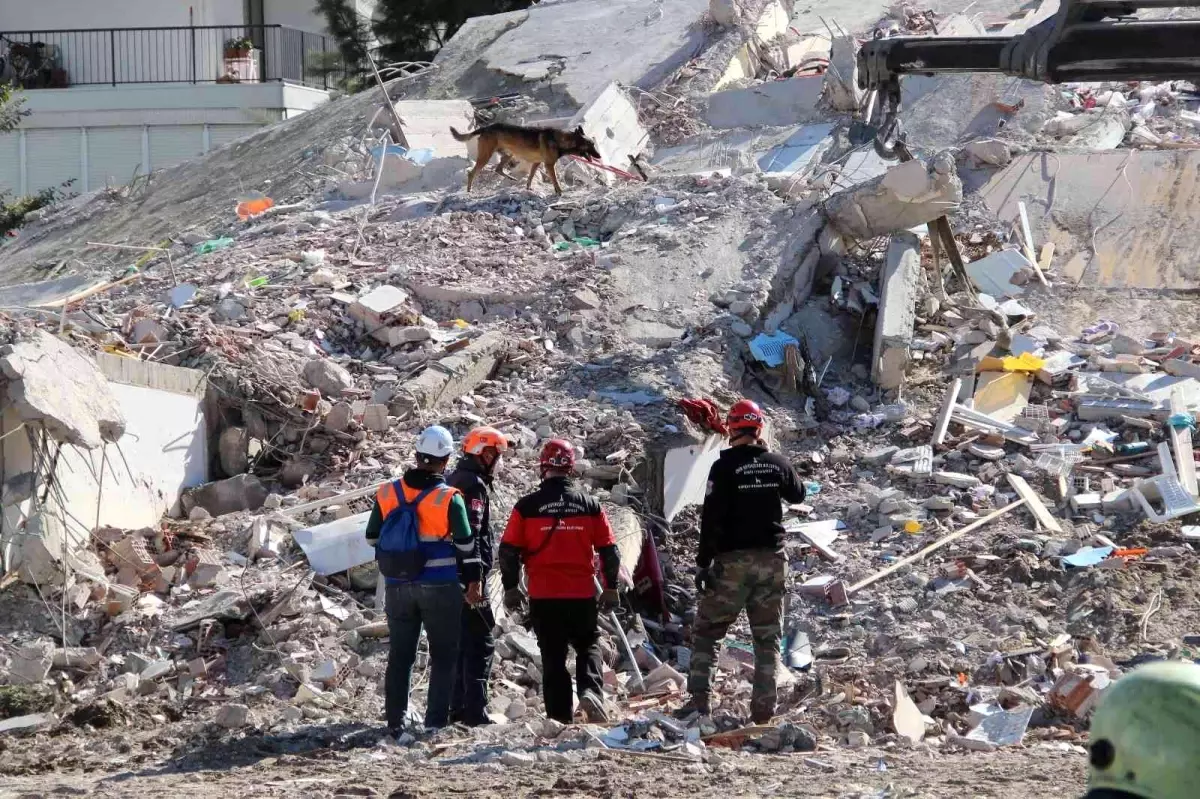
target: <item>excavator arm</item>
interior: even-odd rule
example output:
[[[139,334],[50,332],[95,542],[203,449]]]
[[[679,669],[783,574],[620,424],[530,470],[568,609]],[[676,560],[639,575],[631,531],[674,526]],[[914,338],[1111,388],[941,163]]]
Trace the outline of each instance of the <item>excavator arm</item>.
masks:
[[[877,38],[864,44],[858,55],[858,85],[868,93],[863,114],[868,130],[874,133],[876,151],[884,158],[899,158],[897,144],[903,144],[903,133],[898,116],[900,108],[900,77],[907,74],[927,75],[974,72],[999,73],[1053,84],[1080,81],[1167,80],[1200,78],[1200,19],[1172,20],[1139,20],[1136,15],[1140,9],[1200,7],[1200,0],[1062,0],[1058,13],[1015,37],[905,37]]]

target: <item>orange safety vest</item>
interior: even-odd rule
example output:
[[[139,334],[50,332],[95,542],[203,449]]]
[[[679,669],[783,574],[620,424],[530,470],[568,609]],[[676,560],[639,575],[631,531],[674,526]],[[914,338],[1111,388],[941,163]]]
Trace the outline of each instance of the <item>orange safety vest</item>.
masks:
[[[461,492],[450,485],[443,485],[434,489],[417,506],[419,540],[426,542],[435,542],[444,541],[450,538],[449,507],[453,497]],[[376,497],[380,507],[381,521],[385,521],[392,512],[398,508],[399,502],[395,488],[397,481],[402,486],[406,502],[412,502],[422,491],[412,488],[401,480],[386,483],[378,488]]]

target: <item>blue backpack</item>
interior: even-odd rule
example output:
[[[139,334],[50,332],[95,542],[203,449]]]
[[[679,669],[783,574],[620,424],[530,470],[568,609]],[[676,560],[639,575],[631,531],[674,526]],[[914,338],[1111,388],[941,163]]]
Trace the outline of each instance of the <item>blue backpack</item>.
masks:
[[[398,505],[384,521],[376,548],[376,558],[381,574],[386,578],[403,581],[417,581],[424,569],[427,557],[420,544],[417,506],[433,491],[440,486],[434,485],[422,491],[410,502],[406,499],[402,486],[397,492]]]

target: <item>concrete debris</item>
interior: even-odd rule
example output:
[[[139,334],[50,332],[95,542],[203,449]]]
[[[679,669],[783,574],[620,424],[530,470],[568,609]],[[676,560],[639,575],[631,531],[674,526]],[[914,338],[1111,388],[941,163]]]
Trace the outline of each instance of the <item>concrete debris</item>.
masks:
[[[1190,657],[1198,640],[1178,612],[1199,566],[1200,528],[1174,521],[1197,510],[1192,443],[1200,393],[1200,340],[1191,334],[1195,275],[1170,259],[1196,250],[1192,181],[1200,132],[1191,91],[1180,82],[1010,87],[996,76],[905,81],[904,120],[927,159],[891,164],[849,140],[846,117],[860,105],[854,48],[873,35],[980,35],[987,18],[941,17],[908,3],[818,25],[779,0],[571,0],[467,21],[426,70],[391,82],[399,123],[374,91],[352,94],[125,189],[94,192],[52,207],[5,242],[0,339],[0,554],[0,677],[6,766],[38,775],[61,761],[98,774],[149,736],[161,751],[178,751],[201,719],[209,736],[239,737],[252,727],[341,756],[349,726],[374,745],[389,652],[385,589],[364,534],[376,490],[408,469],[415,433],[436,422],[460,440],[474,426],[495,425],[515,441],[493,486],[493,525],[539,482],[540,445],[563,436],[579,447],[578,481],[608,512],[631,589],[599,635],[609,727],[545,720],[542,653],[525,620],[503,610],[498,574],[487,580],[496,644],[485,726],[387,737],[368,759],[515,774],[603,759],[605,768],[660,757],[681,773],[719,772],[738,793],[737,771],[761,754],[822,753],[803,761],[818,780],[866,752],[871,763],[919,754],[923,769],[957,748],[988,754],[1020,743],[1081,751],[1087,722],[1106,689],[1140,661]],[[747,620],[732,623],[717,664],[710,715],[682,718],[698,604],[692,576],[707,473],[728,443],[714,422],[743,394],[764,405],[768,441],[803,472],[807,498],[783,511],[790,572],[774,719],[750,725],[754,643]],[[488,121],[584,128],[604,163],[559,162],[562,196],[489,168],[462,191],[475,146],[448,134]],[[107,239],[152,247],[129,273],[89,243]],[[267,189],[283,205],[239,221],[234,194]],[[411,707],[420,716],[429,681],[413,681]]]
[[[887,251],[886,263],[880,274],[878,321],[876,325],[872,361],[872,380],[883,389],[897,389],[903,384],[910,357],[914,328],[916,299],[920,290],[921,265],[920,240],[910,232],[894,237]]]
[[[268,495],[268,490],[256,476],[244,474],[204,485],[188,491],[185,495],[184,502],[186,506],[202,508],[214,517],[246,510],[256,510],[262,506]]]
[[[0,375],[6,399],[14,407],[18,420],[43,426],[51,436],[62,443],[90,449],[98,448],[105,442],[117,442],[125,432],[125,420],[107,382],[94,361],[46,331],[33,330],[27,338],[0,349]]]
[[[940,216],[953,213],[962,201],[962,183],[958,177],[953,158],[948,152],[942,152],[931,159],[928,165],[918,160],[909,161],[893,167],[879,177],[831,197],[824,205],[824,212],[833,228],[844,236],[861,241],[928,223]]]

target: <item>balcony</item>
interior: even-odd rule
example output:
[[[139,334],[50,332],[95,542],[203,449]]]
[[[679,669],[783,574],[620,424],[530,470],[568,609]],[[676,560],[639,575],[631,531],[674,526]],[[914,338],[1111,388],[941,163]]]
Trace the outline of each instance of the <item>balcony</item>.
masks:
[[[0,31],[0,81],[10,81],[28,90],[66,88],[77,86],[114,86],[134,84],[163,84],[286,83],[326,90],[336,87],[343,73],[330,65],[337,57],[336,43],[329,37],[277,25],[242,26],[90,29],[83,30]]]

